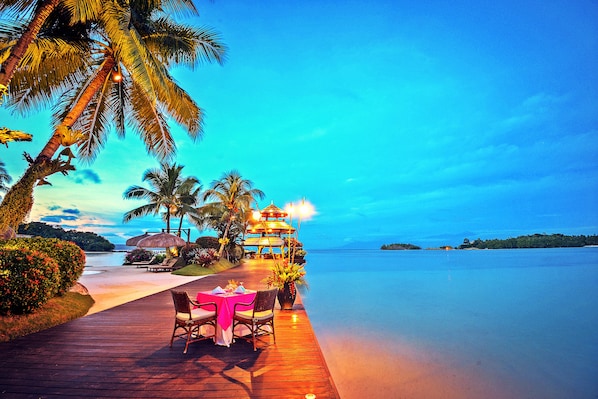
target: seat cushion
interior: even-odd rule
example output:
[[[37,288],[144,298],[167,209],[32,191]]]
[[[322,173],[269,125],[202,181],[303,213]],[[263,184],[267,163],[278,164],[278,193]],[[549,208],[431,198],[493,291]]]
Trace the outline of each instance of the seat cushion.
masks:
[[[199,308],[197,309],[193,309],[191,312],[191,321],[197,321],[217,316],[215,311],[210,311]],[[180,312],[176,314],[176,318],[182,321],[188,321],[189,319],[189,314],[187,313],[182,313]]]
[[[272,317],[273,317],[274,313],[268,310],[266,311],[256,312],[254,316],[253,311],[253,310],[249,309],[251,310],[239,311],[235,312],[235,316],[241,317],[241,318],[250,320],[253,319],[259,320],[261,321],[266,320]]]

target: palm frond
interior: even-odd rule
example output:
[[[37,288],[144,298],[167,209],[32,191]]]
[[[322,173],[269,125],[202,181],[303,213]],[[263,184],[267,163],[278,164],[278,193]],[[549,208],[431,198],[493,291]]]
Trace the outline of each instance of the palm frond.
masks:
[[[156,156],[160,159],[167,159],[173,156],[176,151],[176,146],[168,125],[162,112],[160,112],[159,105],[154,103],[147,97],[145,92],[134,83],[131,95],[131,111],[128,117],[128,124],[132,126],[135,131],[141,138],[146,145],[147,152]]]
[[[102,0],[88,0],[84,1],[78,0],[62,0],[63,6],[68,10],[71,17],[71,24],[79,22],[85,22],[90,21],[97,20],[102,10]]]

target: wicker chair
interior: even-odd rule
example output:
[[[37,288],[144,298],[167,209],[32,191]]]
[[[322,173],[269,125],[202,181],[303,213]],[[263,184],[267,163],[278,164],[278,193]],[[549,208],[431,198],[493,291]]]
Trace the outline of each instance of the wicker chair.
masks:
[[[233,338],[241,338],[253,343],[253,348],[256,352],[256,347],[257,337],[271,334],[276,344],[274,325],[274,308],[277,295],[279,289],[275,288],[267,291],[258,291],[254,299],[251,303],[237,303],[234,307],[233,324],[232,328],[233,334]],[[251,336],[241,336],[235,334],[235,327],[240,325],[247,327],[251,332]],[[241,311],[236,309],[239,306],[249,306],[253,304],[253,309]],[[270,329],[263,328],[270,325]]]
[[[175,317],[174,328],[170,343],[171,348],[175,337],[179,338],[186,339],[186,344],[183,353],[187,353],[187,350],[190,343],[212,338],[214,338],[216,333],[217,317],[217,304],[214,302],[198,303],[190,299],[188,295],[185,291],[177,291],[171,290],[172,297],[174,302],[175,312]],[[210,325],[214,327],[214,334],[207,336],[201,335],[200,327]],[[200,308],[206,305],[214,305],[214,310],[210,311]],[[184,331],[177,334],[177,329],[181,329]],[[193,310],[190,305],[198,307]]]

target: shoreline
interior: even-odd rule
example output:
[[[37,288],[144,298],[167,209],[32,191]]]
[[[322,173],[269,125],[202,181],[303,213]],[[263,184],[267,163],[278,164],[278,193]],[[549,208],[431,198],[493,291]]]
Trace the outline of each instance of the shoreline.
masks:
[[[88,312],[86,316],[169,289],[209,276],[180,276],[169,273],[158,273],[150,272],[145,268],[139,268],[135,266],[121,265],[119,266],[86,266],[85,271],[92,272],[81,276],[78,282],[85,287],[95,302]]]

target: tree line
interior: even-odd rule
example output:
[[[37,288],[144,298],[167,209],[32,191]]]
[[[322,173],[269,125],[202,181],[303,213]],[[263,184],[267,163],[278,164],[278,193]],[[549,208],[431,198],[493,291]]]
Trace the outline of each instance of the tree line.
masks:
[[[48,225],[48,224],[41,222],[32,222],[30,223],[20,225],[18,229],[18,233],[36,237],[53,238],[57,238],[63,240],[72,242],[85,251],[113,251],[115,247],[113,244],[106,239],[92,232],[81,232],[74,230],[70,230],[66,231],[59,226]]]
[[[535,234],[531,235],[521,236],[515,238],[482,240],[479,238],[475,240],[471,241],[466,237],[463,242],[458,248],[463,249],[475,248],[480,249],[500,249],[523,248],[549,248],[572,247],[582,247],[592,245],[598,245],[598,235],[584,236],[586,235],[571,236],[560,234]]]

